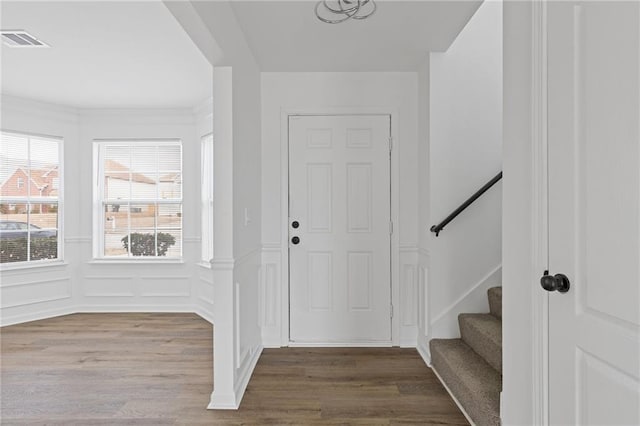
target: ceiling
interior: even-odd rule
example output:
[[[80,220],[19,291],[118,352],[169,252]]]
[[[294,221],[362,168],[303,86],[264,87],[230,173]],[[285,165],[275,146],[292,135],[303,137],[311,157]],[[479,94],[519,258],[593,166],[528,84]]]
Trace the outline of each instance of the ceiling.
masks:
[[[5,94],[79,108],[191,108],[212,95],[211,66],[161,0],[129,1],[4,1],[0,3],[0,27],[4,30],[25,30],[52,46],[48,48],[8,48],[1,44],[1,92]],[[445,51],[480,5],[481,0],[406,1],[400,0],[377,0],[378,10],[370,19],[333,25],[322,23],[314,16],[315,1],[232,0],[231,4],[237,21],[262,71],[415,71],[428,51]]]
[[[24,29],[48,44],[52,48],[13,48],[1,47],[1,88],[3,94],[79,108],[183,108],[196,106],[212,95],[212,74],[210,65],[161,1],[128,2],[108,1],[56,2],[8,1],[2,0],[1,5],[0,25],[3,30]]]
[[[469,1],[455,0],[437,1],[425,0],[419,1],[379,0],[377,12],[367,20],[349,21],[334,25],[323,23],[316,18],[314,13],[315,1],[255,1],[233,0],[232,4],[237,20],[262,71],[415,71],[428,51],[445,51],[481,4],[480,0]]]

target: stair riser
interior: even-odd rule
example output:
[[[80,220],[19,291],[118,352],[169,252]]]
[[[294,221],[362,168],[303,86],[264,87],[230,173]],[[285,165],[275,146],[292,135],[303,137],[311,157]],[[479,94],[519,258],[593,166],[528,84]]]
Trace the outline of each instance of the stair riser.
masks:
[[[460,316],[459,319],[459,325],[462,339],[468,345],[495,369],[502,375],[502,350],[501,345],[493,341],[479,331],[469,319],[468,317]]]
[[[478,396],[464,384],[464,378],[459,376],[457,371],[452,370],[450,366],[439,352],[432,347],[431,351],[433,368],[436,370],[444,382],[472,419],[473,419],[477,426],[500,426],[500,420],[496,413],[490,413],[478,403]]]
[[[432,339],[429,344],[433,368],[477,426],[500,426],[499,400],[502,387],[502,287],[492,287],[487,292],[490,308],[490,314],[459,314],[458,321],[462,339]]]
[[[488,298],[490,309],[490,313],[498,319],[502,319],[502,288],[493,288],[488,290]]]

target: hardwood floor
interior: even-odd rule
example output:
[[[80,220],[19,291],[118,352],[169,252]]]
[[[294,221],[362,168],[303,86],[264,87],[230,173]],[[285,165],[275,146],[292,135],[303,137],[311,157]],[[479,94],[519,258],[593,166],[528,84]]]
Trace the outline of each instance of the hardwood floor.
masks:
[[[77,314],[0,328],[1,347],[0,384],[1,424],[92,425],[258,425],[273,424],[316,425],[345,425],[468,424],[442,386],[414,349],[386,348],[298,348],[266,349],[261,357],[238,411],[218,411],[206,410],[212,388],[212,326],[194,314]]]

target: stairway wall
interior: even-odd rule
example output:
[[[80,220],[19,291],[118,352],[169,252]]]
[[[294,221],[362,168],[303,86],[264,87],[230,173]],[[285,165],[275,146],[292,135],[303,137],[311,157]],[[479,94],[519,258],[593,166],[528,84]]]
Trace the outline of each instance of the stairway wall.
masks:
[[[428,336],[429,332],[428,291],[429,250],[430,234],[430,225],[429,166],[429,117],[430,96],[429,91],[430,69],[429,54],[425,55],[419,66],[418,73],[418,177],[420,184],[418,188],[418,307],[419,312],[418,319],[418,333],[416,341],[418,350],[429,364]]]
[[[444,338],[459,337],[460,333],[458,325],[458,314],[468,312],[487,312],[489,308],[487,297],[487,290],[492,287],[500,286],[502,282],[502,267],[497,267],[486,276],[482,278],[465,293],[460,296],[457,300],[443,310],[441,314],[431,319],[429,338]]]
[[[502,169],[502,2],[484,2],[447,51],[430,55],[429,86],[430,96],[429,115],[430,130],[429,141],[430,223],[435,225]],[[428,303],[430,336],[453,337],[457,335],[457,314],[463,312],[481,312],[487,309],[483,282],[498,284],[493,278],[501,264],[501,183],[499,182],[445,228],[437,239],[434,234],[429,235]]]

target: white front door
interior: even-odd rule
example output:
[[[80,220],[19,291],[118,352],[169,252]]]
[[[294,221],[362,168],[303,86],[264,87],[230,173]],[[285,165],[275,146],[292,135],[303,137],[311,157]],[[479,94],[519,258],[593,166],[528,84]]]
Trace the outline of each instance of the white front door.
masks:
[[[390,115],[364,115],[360,116],[290,116],[289,121],[289,214],[290,342],[302,344],[355,345],[391,343],[390,192]]]
[[[552,425],[639,425],[640,418],[640,106],[640,3],[636,1],[620,2],[548,2],[548,148],[549,170],[549,266],[551,274],[564,273],[570,281],[569,292],[549,292],[549,416]]]

